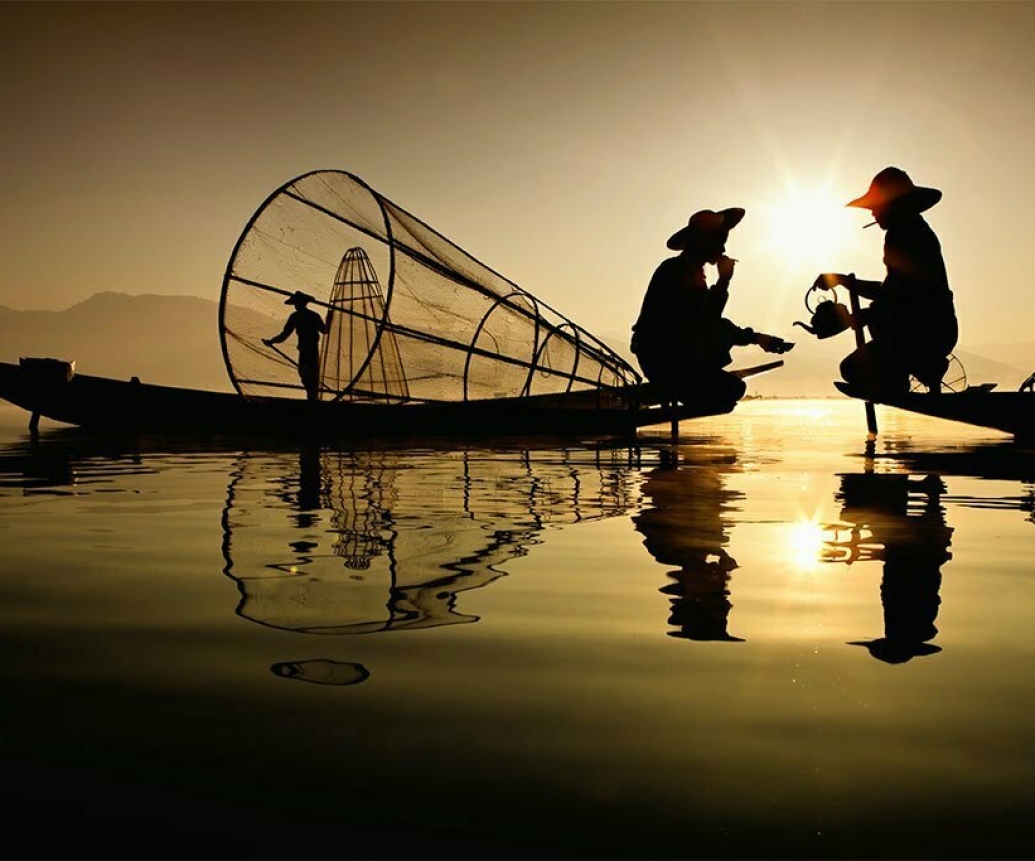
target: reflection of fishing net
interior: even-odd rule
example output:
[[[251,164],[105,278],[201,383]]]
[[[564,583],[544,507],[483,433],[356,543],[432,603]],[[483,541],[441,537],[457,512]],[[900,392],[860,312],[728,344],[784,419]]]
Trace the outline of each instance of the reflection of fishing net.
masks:
[[[475,622],[478,616],[463,612],[462,594],[486,586],[506,574],[502,567],[542,541],[543,531],[555,526],[622,515],[635,503],[634,479],[622,451],[607,452],[580,462],[562,450],[552,450],[533,461],[526,452],[483,452],[476,458],[463,451],[421,451],[420,457],[381,451],[300,451],[298,455],[274,457],[245,456],[228,491],[224,520],[224,573],[237,583],[242,598],[237,613],[260,624],[309,634],[358,634],[384,630],[409,630]]]
[[[375,556],[388,556],[395,534],[392,511],[396,495],[393,485],[394,472],[372,455],[359,469],[353,455],[327,452],[322,456],[325,470],[330,477],[322,503],[328,507],[334,536],[333,553],[343,560],[345,568],[354,571],[368,571]]]
[[[454,401],[566,392],[639,382],[636,371],[599,340],[482,263],[348,172],[319,170],[294,179],[271,195],[248,223],[227,266],[220,306],[221,334],[227,368],[235,388],[244,395],[303,397],[292,341],[268,348],[261,340],[280,333],[290,310],[283,301],[298,290],[315,298],[310,306],[325,316],[329,325],[321,349],[321,400]]]
[[[344,662],[327,659],[308,659],[310,660],[280,662],[271,666],[271,672],[279,677],[325,685],[346,686],[360,683],[368,678],[370,673],[362,664],[351,662]]]

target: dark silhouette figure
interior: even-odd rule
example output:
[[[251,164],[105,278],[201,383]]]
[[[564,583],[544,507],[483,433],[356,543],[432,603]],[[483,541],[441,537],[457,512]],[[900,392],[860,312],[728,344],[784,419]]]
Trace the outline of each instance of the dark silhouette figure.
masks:
[[[315,401],[319,399],[320,378],[320,336],[327,331],[326,321],[316,312],[306,307],[310,302],[316,301],[313,296],[297,291],[286,299],[284,304],[295,306],[295,310],[289,316],[282,331],[276,336],[262,340],[268,346],[273,346],[286,340],[293,332],[297,338],[298,359],[297,366],[300,379],[306,391],[308,401]]]
[[[819,275],[813,287],[830,289],[841,284],[858,296],[870,300],[870,305],[860,311],[858,325],[868,326],[871,339],[844,359],[839,369],[848,386],[861,393],[882,396],[908,392],[910,374],[932,392],[938,392],[958,338],[958,323],[939,240],[921,214],[942,199],[941,191],[914,185],[908,175],[897,167],[889,167],[877,173],[865,194],[846,205],[871,210],[875,223],[885,230],[884,255],[886,274],[882,282],[859,279],[853,274],[827,273]]]
[[[888,663],[903,663],[915,657],[937,653],[941,648],[929,642],[939,633],[935,623],[940,606],[941,565],[952,556],[948,550],[953,530],[945,524],[940,498],[946,489],[942,480],[934,473],[915,481],[905,474],[878,474],[868,473],[843,475],[839,497],[843,504],[841,519],[852,525],[852,537],[847,543],[830,546],[848,550],[847,562],[863,559],[883,559],[884,567],[880,591],[884,618],[884,637],[849,643],[866,647],[873,657]],[[859,536],[866,529],[871,534],[864,543]]]
[[[649,283],[638,318],[632,328],[631,348],[648,380],[670,398],[685,403],[704,401],[725,404],[735,403],[745,394],[746,384],[742,379],[724,370],[732,361],[732,347],[756,344],[768,353],[784,353],[794,345],[777,337],[738,326],[723,316],[736,261],[724,255],[730,230],[740,222],[746,211],[739,207],[720,211],[702,210],[691,216],[687,225],[668,238],[667,247],[681,253],[665,260],[657,267]],[[718,278],[712,286],[707,285],[704,268],[705,263],[716,265]]]
[[[732,606],[729,588],[731,572],[739,566],[724,548],[728,541],[723,513],[731,508],[738,494],[723,487],[723,473],[730,468],[728,457],[725,461],[695,464],[679,468],[676,462],[666,463],[648,474],[643,489],[646,506],[633,520],[636,528],[644,537],[644,545],[658,562],[678,567],[667,575],[673,580],[659,591],[671,597],[668,623],[677,629],[668,632],[669,636],[693,640],[744,642],[728,632],[728,616]]]

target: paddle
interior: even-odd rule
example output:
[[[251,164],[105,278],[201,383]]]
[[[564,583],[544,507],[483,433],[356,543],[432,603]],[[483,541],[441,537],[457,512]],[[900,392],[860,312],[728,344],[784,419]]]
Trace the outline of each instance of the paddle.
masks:
[[[853,319],[853,326],[857,348],[862,348],[865,343],[863,328],[860,322],[860,307],[858,298],[855,292],[849,288],[850,307]],[[866,399],[865,408],[869,442],[875,440],[877,435],[877,426],[874,402]]]

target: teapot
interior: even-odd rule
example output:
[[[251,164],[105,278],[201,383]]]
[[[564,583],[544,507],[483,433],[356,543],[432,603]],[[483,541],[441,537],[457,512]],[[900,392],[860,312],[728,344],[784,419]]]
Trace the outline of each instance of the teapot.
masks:
[[[809,301],[813,291],[821,288],[814,286],[807,291],[805,298],[806,309],[811,313],[811,324],[807,324],[801,321],[796,321],[793,325],[799,326],[820,339],[825,339],[839,334],[852,326],[852,316],[848,307],[835,299],[826,298],[818,301],[813,308]]]

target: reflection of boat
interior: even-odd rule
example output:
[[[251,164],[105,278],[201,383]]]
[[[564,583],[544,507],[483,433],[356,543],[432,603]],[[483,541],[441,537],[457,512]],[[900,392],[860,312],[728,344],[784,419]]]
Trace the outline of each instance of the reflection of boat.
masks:
[[[418,459],[387,450],[342,452],[303,447],[294,456],[244,455],[228,490],[224,519],[224,573],[236,582],[241,594],[237,614],[263,625],[310,634],[355,634],[469,623],[479,618],[457,609],[458,596],[505,576],[502,564],[526,554],[549,526],[619,515],[631,508],[635,494],[624,448],[608,452],[526,451],[422,451]]]
[[[530,293],[499,274],[350,173],[326,169],[301,175],[273,192],[249,220],[231,255],[220,296],[219,329],[226,370],[236,393],[202,391],[78,375],[72,363],[38,357],[0,366],[0,396],[31,412],[33,429],[41,416],[74,425],[120,431],[303,432],[340,435],[615,434],[662,422],[730,412],[736,403],[702,401],[673,407],[610,347]],[[302,301],[315,339],[317,308],[325,330],[303,386],[298,358],[279,347],[286,299]],[[778,361],[738,372],[746,377],[780,365]]]
[[[506,564],[531,552],[550,528],[623,515],[638,503],[636,451],[626,446],[526,449],[498,441],[490,448],[380,445],[373,449],[351,449],[255,439],[208,438],[92,435],[80,429],[66,428],[0,445],[0,486],[22,490],[27,496],[135,491],[137,478],[151,478],[196,460],[204,471],[229,476],[221,516],[223,569],[238,593],[235,610],[239,617],[266,627],[306,635],[341,635],[425,629],[474,623],[480,617],[461,606],[464,594],[507,576]],[[306,645],[291,647],[268,671],[283,681],[345,688],[363,683],[371,674],[365,665],[313,647],[313,636]],[[335,639],[323,636],[324,648]]]
[[[986,496],[971,494],[965,496],[955,495],[944,497],[953,504],[974,508],[1019,510],[1026,513],[1028,521],[1035,522],[1035,450],[1005,441],[960,447],[940,451],[887,451],[880,454],[880,460],[895,463],[900,467],[916,473],[936,473],[945,475],[966,476],[989,481],[1004,481],[1018,484],[1017,493],[1004,495],[1001,488],[997,486],[994,493]]]
[[[841,392],[851,397],[933,417],[1001,431],[1012,435],[1019,441],[1035,441],[1035,394],[1027,391],[997,391],[987,385],[969,386],[957,392],[945,391],[934,393],[915,391],[874,399],[856,391],[839,380],[835,385]]]

